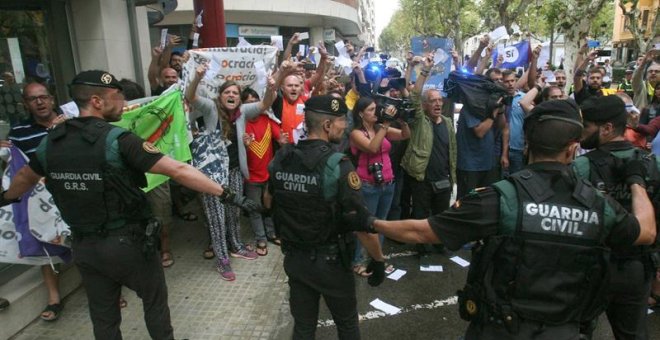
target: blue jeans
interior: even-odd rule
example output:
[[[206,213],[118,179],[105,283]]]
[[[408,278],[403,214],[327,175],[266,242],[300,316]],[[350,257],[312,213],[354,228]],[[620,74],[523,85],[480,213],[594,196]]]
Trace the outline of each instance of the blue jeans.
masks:
[[[509,149],[509,173],[512,174],[519,171],[523,169],[525,165],[524,163],[524,159],[523,150],[519,150]]]
[[[275,237],[275,231],[272,218],[269,216],[264,216],[259,212],[253,211],[248,214],[255,237],[255,241],[265,241],[269,237]],[[266,187],[267,182],[259,183],[246,182],[245,189],[245,196],[255,202],[261,203],[263,193]]]
[[[389,211],[394,194],[395,186],[394,182],[381,185],[374,185],[364,182],[362,184],[361,191],[363,198],[368,209],[376,218],[384,220],[387,216]],[[355,264],[361,263],[363,259],[362,252],[362,247],[358,241],[353,262]],[[383,240],[383,238],[381,234],[381,244]]]

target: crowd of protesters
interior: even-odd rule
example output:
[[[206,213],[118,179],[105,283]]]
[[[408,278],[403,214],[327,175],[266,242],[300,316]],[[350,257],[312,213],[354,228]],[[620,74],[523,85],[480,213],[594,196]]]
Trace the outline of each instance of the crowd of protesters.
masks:
[[[534,49],[524,72],[499,68],[502,59],[491,65],[492,46],[486,35],[473,55],[463,62],[453,51],[453,68],[483,75],[504,88],[512,100],[484,120],[446,97],[436,89],[422,90],[434,67],[432,55],[416,56],[408,54],[404,69],[384,68],[375,78],[366,76],[362,63],[367,47],[357,50],[346,40],[347,51],[353,61],[351,74],[341,75],[342,67],[337,67],[322,44],[316,47],[320,57],[316,62],[299,53],[293,57],[291,50],[301,41],[297,32],[288,43],[275,73],[268,78],[264,95],[230,81],[223,83],[216,98],[203,97],[197,89],[208,68],[205,64],[198,67],[186,89],[185,98],[191,109],[188,119],[192,135],[192,164],[212,179],[255,201],[261,201],[268,181],[268,165],[279,146],[306,138],[301,107],[310,96],[329,94],[345,100],[349,110],[349,128],[337,149],[351,156],[362,185],[360,192],[369,211],[379,219],[427,218],[449,208],[455,185],[459,199],[476,188],[487,186],[523,168],[526,164],[523,125],[525,116],[540,102],[573,98],[579,105],[594,97],[616,95],[621,97],[629,114],[625,134],[625,139],[640,148],[660,154],[660,80],[659,51],[651,51],[639,58],[635,66],[625,70],[625,76],[614,90],[609,59],[603,66],[596,63],[597,52],[584,47],[579,51],[571,89],[566,88],[566,70],[556,68],[552,81],[546,80],[537,64],[541,48]],[[269,211],[251,212],[248,219],[255,237],[253,245],[240,238],[240,208],[224,204],[215,196],[204,194],[184,194],[176,183],[166,183],[147,193],[152,210],[164,226],[161,237],[161,257],[163,268],[174,264],[168,233],[175,213],[188,222],[198,219],[183,204],[191,199],[201,206],[209,233],[209,247],[202,250],[205,259],[214,259],[222,280],[237,280],[229,258],[252,260],[268,255],[268,241],[275,245],[281,244]],[[29,155],[49,129],[64,119],[47,87],[29,82],[23,89],[23,101],[29,115],[28,120],[13,125],[8,139],[1,146],[15,145]],[[181,81],[183,67],[189,54],[174,51],[181,38],[170,35],[164,48],[154,47],[148,72],[151,94],[157,95]],[[42,273],[50,296],[41,318],[48,321],[56,320],[62,310],[57,277],[50,266],[43,266]],[[368,277],[364,250],[358,247],[353,257],[353,270],[357,276]],[[376,95],[409,100],[413,105],[409,114],[381,102]],[[127,100],[144,97],[144,90],[134,82],[124,80]],[[660,278],[659,274],[647,295],[651,306],[660,305]],[[441,251],[445,249],[419,247],[421,252]],[[409,80],[414,71],[417,81]],[[395,269],[388,263],[386,272]]]

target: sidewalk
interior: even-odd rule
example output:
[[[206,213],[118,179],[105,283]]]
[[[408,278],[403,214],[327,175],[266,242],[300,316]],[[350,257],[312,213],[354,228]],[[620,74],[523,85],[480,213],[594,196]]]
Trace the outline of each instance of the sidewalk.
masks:
[[[279,247],[269,244],[269,254],[256,260],[231,259],[231,263],[237,278],[232,282],[222,281],[215,267],[215,260],[204,260],[201,253],[208,243],[207,232],[201,218],[201,211],[196,211],[200,219],[195,222],[186,222],[175,218],[175,226],[171,232],[172,248],[175,264],[165,270],[169,294],[169,303],[175,338],[180,339],[255,339],[264,340],[278,338],[290,322],[288,307],[288,287],[282,265],[282,255]],[[64,300],[64,309],[59,320],[51,323],[37,319],[11,339],[17,340],[40,339],[92,339],[93,335],[85,291],[80,287]],[[143,320],[142,303],[133,291],[124,288],[123,294],[129,305],[122,310],[122,323],[121,328],[124,339],[150,339]],[[243,241],[253,242],[253,237],[247,219],[243,218]]]

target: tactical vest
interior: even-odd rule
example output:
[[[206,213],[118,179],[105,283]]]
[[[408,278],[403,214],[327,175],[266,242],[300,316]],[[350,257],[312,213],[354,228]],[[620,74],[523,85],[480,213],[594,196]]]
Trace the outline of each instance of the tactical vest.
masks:
[[[138,188],[146,186],[145,174],[129,170],[124,164],[119,153],[118,137],[128,130],[113,126],[104,121],[94,119],[85,121],[75,119],[70,120],[54,129],[41,143],[35,152],[46,176],[46,185],[61,213],[63,219],[74,232],[85,233],[100,232],[119,228],[129,223],[142,222],[151,215],[144,193]]]
[[[612,209],[587,181],[577,181],[566,173],[550,182],[528,168],[492,185],[500,195],[500,218],[498,235],[486,239],[484,244],[474,248],[466,287],[459,294],[460,316],[467,320],[484,320],[491,318],[502,321],[509,330],[515,333],[517,325],[524,320],[538,321],[550,325],[557,325],[573,322],[591,321],[603,311],[606,305],[605,290],[608,280],[607,266],[609,251],[604,242],[614,221]]]
[[[626,184],[622,174],[617,173],[615,169],[620,169],[623,165],[625,160],[629,159],[642,160],[646,165],[647,172],[646,183],[646,191],[655,208],[656,222],[659,222],[660,213],[659,209],[660,195],[658,188],[660,184],[660,161],[654,155],[633,147],[625,150],[609,151],[598,149],[594,150],[576,159],[573,164],[575,171],[580,178],[588,179],[599,191],[612,197],[628,211],[632,213],[632,195],[629,185]],[[655,246],[629,246],[618,248],[614,255],[617,258],[628,258],[648,255],[648,253],[660,249],[657,237]]]
[[[339,163],[344,155],[340,153],[334,153],[329,149],[311,169],[303,164],[304,154],[293,146],[287,145],[282,149],[271,163],[270,167],[271,184],[273,188],[273,203],[275,208],[273,214],[274,223],[282,240],[294,246],[306,248],[332,243],[340,233],[337,227],[337,208],[336,199],[340,170]]]

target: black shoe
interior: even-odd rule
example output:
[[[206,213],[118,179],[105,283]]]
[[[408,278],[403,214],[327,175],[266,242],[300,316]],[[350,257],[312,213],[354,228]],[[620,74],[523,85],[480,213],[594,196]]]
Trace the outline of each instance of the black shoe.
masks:
[[[4,298],[0,298],[0,311],[2,311],[10,306],[10,302],[8,300]]]

